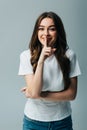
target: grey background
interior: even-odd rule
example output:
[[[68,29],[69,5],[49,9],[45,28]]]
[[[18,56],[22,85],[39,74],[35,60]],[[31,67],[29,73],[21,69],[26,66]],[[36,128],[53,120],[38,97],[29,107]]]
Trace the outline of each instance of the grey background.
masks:
[[[19,66],[19,56],[22,51],[28,48],[28,44],[31,36],[32,31],[35,21],[39,14],[40,14],[44,11],[53,11],[57,13],[62,18],[65,28],[67,36],[67,40],[70,47],[76,52],[79,62],[82,74],[79,78],[78,89],[78,94],[76,100],[72,101],[72,105],[73,113],[72,111],[73,116],[73,120],[74,130],[86,130],[87,128],[87,103],[86,99],[87,87],[86,88],[87,82],[87,59],[86,55],[87,49],[87,45],[86,41],[87,35],[87,13],[86,15],[87,10],[86,8],[87,4],[86,0],[0,0],[0,130],[21,130],[22,126],[22,122],[24,106],[26,101],[26,99],[22,93],[20,92],[21,86],[22,88],[25,84],[23,78],[17,75]]]

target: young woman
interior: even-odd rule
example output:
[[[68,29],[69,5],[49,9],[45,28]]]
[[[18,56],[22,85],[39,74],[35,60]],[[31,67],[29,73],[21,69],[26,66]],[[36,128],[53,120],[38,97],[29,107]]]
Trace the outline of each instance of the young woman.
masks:
[[[25,79],[26,83],[26,87],[22,88],[22,92],[24,92],[24,93],[28,100],[27,100],[24,111],[23,130],[73,130],[72,125],[71,111],[70,101],[75,99],[77,92],[77,76],[80,75],[80,70],[77,58],[73,50],[69,49],[68,45],[67,44],[66,36],[63,24],[61,19],[56,13],[52,12],[43,12],[38,18],[36,22],[29,46],[29,49],[22,52],[20,56],[20,60],[19,75],[23,75]]]

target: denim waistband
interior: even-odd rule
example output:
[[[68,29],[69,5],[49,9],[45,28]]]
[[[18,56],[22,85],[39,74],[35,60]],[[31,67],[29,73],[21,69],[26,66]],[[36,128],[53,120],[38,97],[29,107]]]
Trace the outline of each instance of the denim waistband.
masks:
[[[48,122],[50,121],[47,122],[39,121],[28,118],[25,114],[24,116],[24,121],[23,126],[23,130],[28,130],[26,128],[28,127],[29,130],[33,129],[38,130],[38,129],[41,130],[56,130],[54,129],[58,130],[56,129],[60,130],[58,129],[65,130],[66,127],[68,130],[72,130],[72,121],[71,116],[69,116],[61,120],[55,121]]]

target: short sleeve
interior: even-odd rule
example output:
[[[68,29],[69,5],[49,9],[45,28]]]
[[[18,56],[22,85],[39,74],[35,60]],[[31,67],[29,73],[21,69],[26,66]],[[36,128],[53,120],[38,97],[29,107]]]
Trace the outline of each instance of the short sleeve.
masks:
[[[67,57],[70,59],[70,63],[71,67],[70,65],[71,69],[70,72],[70,77],[73,77],[78,76],[82,73],[81,72],[78,60],[75,53],[73,53],[75,52],[69,49],[66,53]]]
[[[28,50],[23,51],[20,55],[20,61],[18,75],[20,75],[33,74],[33,70],[32,66],[30,62],[30,51]]]

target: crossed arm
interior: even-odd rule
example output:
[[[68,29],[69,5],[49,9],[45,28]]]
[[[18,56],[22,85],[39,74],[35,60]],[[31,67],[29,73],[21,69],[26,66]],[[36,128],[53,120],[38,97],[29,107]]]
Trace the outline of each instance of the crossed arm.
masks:
[[[71,78],[71,83],[68,89],[66,90],[65,90],[58,92],[48,92],[46,93],[47,92],[42,92],[41,95],[41,97],[47,100],[56,101],[61,101],[74,100],[76,96],[77,92],[77,77],[73,77],[75,78]]]
[[[44,64],[42,63],[41,63],[37,65],[37,68],[35,74],[27,75],[23,77],[25,77],[26,85],[27,87],[22,88],[22,91],[26,94],[24,95],[28,98],[42,99],[54,101],[61,101],[74,100],[76,96],[77,90],[77,77],[74,77],[70,79],[71,81],[71,83],[68,89],[66,90],[55,92],[45,91],[47,92],[41,92],[42,88],[43,79],[42,81],[43,68],[42,70]]]

